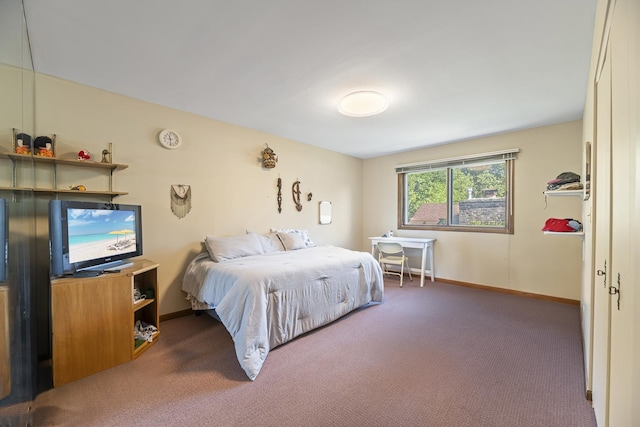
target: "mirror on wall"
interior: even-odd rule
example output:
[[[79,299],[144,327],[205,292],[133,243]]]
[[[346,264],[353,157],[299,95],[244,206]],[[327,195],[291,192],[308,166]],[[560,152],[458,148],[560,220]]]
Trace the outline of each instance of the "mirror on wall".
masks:
[[[17,160],[12,159],[14,133],[35,134],[35,78],[22,0],[3,0],[0,4],[0,107],[0,199],[4,200],[5,235],[3,241],[7,249],[4,281],[0,282],[0,407],[32,400],[36,391],[37,361],[34,327],[35,317],[34,266],[33,253],[35,245],[35,198],[32,191],[12,188],[17,186],[15,162],[20,162],[20,186],[33,188],[34,167],[28,158]],[[17,425],[30,425],[28,411],[14,419]]]
[[[321,201],[319,204],[319,223],[324,225],[332,223],[332,206],[331,202],[325,201]]]

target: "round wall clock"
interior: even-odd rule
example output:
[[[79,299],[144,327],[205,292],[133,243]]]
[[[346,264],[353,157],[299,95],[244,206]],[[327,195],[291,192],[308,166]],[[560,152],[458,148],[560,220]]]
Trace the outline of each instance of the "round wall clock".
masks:
[[[160,132],[158,136],[158,140],[163,147],[170,149],[175,149],[179,147],[181,143],[181,139],[177,133],[171,130],[165,129]]]

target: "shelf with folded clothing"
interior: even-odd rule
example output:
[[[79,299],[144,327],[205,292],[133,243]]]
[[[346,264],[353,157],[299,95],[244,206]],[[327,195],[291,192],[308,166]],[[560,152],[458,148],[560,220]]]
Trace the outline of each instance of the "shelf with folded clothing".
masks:
[[[555,178],[547,182],[546,191],[544,192],[545,196],[574,196],[582,198],[586,201],[587,197],[587,192],[585,189],[585,185],[581,180],[580,175],[572,172],[563,172]],[[586,187],[588,189],[588,178]]]
[[[551,235],[567,235],[571,236],[584,237],[584,233],[582,229],[582,224],[578,220],[567,218],[549,218],[545,224],[545,226],[542,230],[544,234]],[[582,197],[583,193],[583,190],[550,190],[543,193],[547,196],[577,196]],[[562,224],[562,227],[561,227],[557,224]],[[549,224],[552,221],[556,222]]]

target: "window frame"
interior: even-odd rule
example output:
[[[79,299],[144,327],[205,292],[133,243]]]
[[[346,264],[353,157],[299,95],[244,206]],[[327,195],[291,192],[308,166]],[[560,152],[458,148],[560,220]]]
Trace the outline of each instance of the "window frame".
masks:
[[[397,180],[398,207],[397,214],[397,230],[418,230],[472,232],[503,234],[514,234],[514,182],[516,154],[520,149],[514,149],[497,152],[424,162],[396,166]],[[503,227],[450,225],[453,206],[453,190],[451,182],[453,168],[488,164],[505,161],[505,223]],[[416,173],[433,171],[447,169],[447,225],[408,225],[407,210],[408,206],[407,183],[407,177],[409,173]]]

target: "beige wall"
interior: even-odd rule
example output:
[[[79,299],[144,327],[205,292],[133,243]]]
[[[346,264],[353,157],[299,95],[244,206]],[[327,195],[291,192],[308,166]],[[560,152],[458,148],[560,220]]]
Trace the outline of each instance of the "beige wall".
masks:
[[[546,182],[565,171],[572,171],[580,174],[582,169],[582,122],[577,121],[568,123],[466,141],[365,160],[364,167],[363,238],[361,244],[364,249],[370,246],[367,237],[380,235],[391,228],[396,229],[397,195],[395,165],[514,148],[521,148],[515,168],[515,234],[503,235],[481,233],[396,231],[396,236],[435,237],[435,275],[440,278],[576,300],[580,299],[582,239],[574,236],[548,236],[539,231],[548,217],[581,218],[581,203],[579,198],[553,197],[545,201]]]
[[[436,237],[436,275],[441,278],[573,299],[580,299],[581,238],[544,236],[539,230],[547,217],[580,217],[579,199],[551,198],[546,202],[542,193],[548,180],[565,171],[581,171],[581,121],[440,146],[371,159],[365,161],[274,136],[140,101],[44,75],[37,75],[37,134],[57,134],[57,156],[74,158],[80,149],[87,149],[97,156],[111,141],[114,146],[114,162],[128,164],[129,168],[115,173],[115,191],[127,191],[129,195],[116,198],[116,202],[141,204],[143,208],[145,256],[160,263],[161,314],[166,314],[188,308],[180,288],[182,275],[189,260],[201,250],[201,241],[205,235],[235,235],[250,230],[266,233],[271,226],[307,228],[316,243],[339,245],[354,249],[370,250],[368,237],[381,234],[396,225],[396,164],[518,147],[522,150],[516,163],[515,235],[445,232],[398,232],[403,235]],[[81,184],[93,189],[106,189],[106,178],[91,172],[59,168],[58,188]],[[171,212],[169,196],[171,184],[187,184],[192,186],[193,206],[190,214],[180,220]],[[178,150],[165,150],[156,142],[157,133],[164,128],[174,129],[182,136],[184,143]],[[300,180],[303,193],[313,192],[313,202],[303,201],[303,212],[296,212],[291,195],[291,186],[296,179]],[[279,155],[279,166],[272,170],[261,169],[259,156],[266,143]],[[326,226],[318,225],[318,203],[321,199],[333,202],[333,224]],[[283,181],[283,213],[277,214],[276,182],[279,175]],[[37,176],[38,186],[49,185],[51,172],[39,166]],[[40,235],[46,226],[39,225]]]
[[[127,169],[115,173],[114,190],[129,192],[127,196],[116,197],[115,202],[143,205],[144,256],[160,264],[159,275],[162,315],[189,308],[180,289],[182,276],[187,263],[201,250],[201,242],[205,235],[233,235],[245,233],[246,229],[265,233],[272,227],[306,228],[316,243],[338,245],[357,250],[361,247],[362,189],[362,160],[304,144],[170,109],[44,75],[37,75],[36,85],[37,103],[36,118],[38,134],[57,134],[57,157],[75,158],[79,149],[87,149],[98,157],[111,141],[114,147],[113,162],[130,165]],[[84,183],[89,189],[106,190],[107,178],[95,175],[95,171],[75,170],[59,167],[58,188]],[[192,210],[184,219],[176,218],[170,208],[170,188],[171,184],[186,184],[192,187]],[[185,140],[178,150],[168,150],[157,144],[157,133],[164,128],[174,129]],[[261,167],[260,154],[267,143],[279,156],[276,169],[266,170]],[[318,225],[318,201],[330,201],[333,205],[333,224]],[[290,187],[298,178],[303,192],[302,211],[296,212]],[[40,166],[37,177],[39,187],[47,185],[51,178],[51,172]],[[277,213],[276,186],[278,176],[282,178],[282,214]],[[311,203],[305,200],[309,191],[314,194]]]
[[[7,153],[12,151],[12,129],[15,128],[19,132],[23,132],[31,135],[33,133],[32,128],[34,111],[33,110],[33,85],[30,79],[34,79],[31,71],[11,66],[0,64],[0,92],[2,95],[2,101],[0,107],[0,153]],[[0,176],[0,186],[10,186],[11,180],[10,174],[2,173]]]

